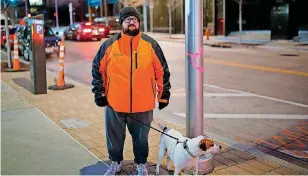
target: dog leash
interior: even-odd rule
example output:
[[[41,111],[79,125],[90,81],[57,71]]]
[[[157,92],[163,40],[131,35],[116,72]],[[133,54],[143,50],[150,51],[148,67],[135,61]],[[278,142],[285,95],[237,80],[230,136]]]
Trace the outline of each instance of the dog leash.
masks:
[[[184,143],[186,142],[182,142],[177,138],[167,134],[166,133],[155,128],[142,122],[141,121],[136,119],[132,117],[127,114],[126,115],[126,116],[144,125],[158,132],[167,136],[176,140],[177,140],[177,143]]]
[[[179,141],[179,139],[170,135],[167,134],[162,131],[159,130],[153,127],[151,127],[151,126],[144,123],[139,120],[136,119],[132,117],[127,114],[126,115],[126,116],[146,126],[159,132],[167,136],[176,140],[177,140],[176,146],[178,143],[183,143],[183,146],[184,148],[188,153],[191,157],[195,158],[197,156],[191,153],[187,144],[187,142],[188,140],[183,141]]]

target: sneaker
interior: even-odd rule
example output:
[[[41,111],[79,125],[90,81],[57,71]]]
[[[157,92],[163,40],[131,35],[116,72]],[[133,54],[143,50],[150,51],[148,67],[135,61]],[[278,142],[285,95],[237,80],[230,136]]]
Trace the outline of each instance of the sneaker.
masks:
[[[106,176],[109,175],[107,176],[112,175],[114,175],[119,172],[120,172],[122,166],[122,162],[121,161],[119,165],[118,162],[114,161],[112,161],[111,165],[110,165],[108,170],[106,171],[104,175]]]
[[[145,164],[140,164],[138,165],[137,166],[137,170],[136,171],[138,176],[147,176],[148,175],[148,171]]]

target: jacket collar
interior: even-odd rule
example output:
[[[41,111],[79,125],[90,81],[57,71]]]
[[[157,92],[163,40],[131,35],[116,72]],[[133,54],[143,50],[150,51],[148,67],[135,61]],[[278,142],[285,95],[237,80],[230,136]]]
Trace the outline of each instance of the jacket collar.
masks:
[[[126,34],[125,35],[123,31],[121,31],[121,38],[125,41],[129,41],[133,38],[134,41],[136,37],[137,38],[139,39],[141,36],[141,32],[142,34],[141,30],[136,36],[130,36]]]

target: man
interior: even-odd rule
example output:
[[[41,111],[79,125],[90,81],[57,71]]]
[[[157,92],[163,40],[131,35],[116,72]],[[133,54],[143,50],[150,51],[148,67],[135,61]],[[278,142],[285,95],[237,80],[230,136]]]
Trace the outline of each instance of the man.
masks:
[[[121,33],[113,36],[103,43],[93,61],[92,72],[93,79],[92,84],[95,87],[91,90],[95,95],[95,102],[98,106],[105,107],[105,123],[107,147],[111,164],[105,175],[113,175],[120,171],[122,164],[126,125],[132,137],[133,143],[134,162],[137,164],[137,175],[148,175],[146,165],[149,150],[148,143],[148,139],[149,127],[146,126],[133,119],[138,120],[145,124],[150,125],[153,119],[153,110],[155,107],[155,101],[157,97],[160,110],[166,107],[169,103],[171,85],[169,81],[170,75],[167,63],[160,47],[156,41],[150,37],[140,32],[140,15],[135,7],[125,7],[120,12],[120,16],[119,21],[123,28]]]

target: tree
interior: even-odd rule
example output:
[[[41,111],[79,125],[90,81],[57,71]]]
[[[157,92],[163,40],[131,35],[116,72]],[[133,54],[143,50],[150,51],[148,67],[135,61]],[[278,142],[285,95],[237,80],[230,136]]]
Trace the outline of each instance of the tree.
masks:
[[[12,9],[13,9],[14,6],[19,4],[21,2],[19,1],[15,2],[14,0],[2,0],[1,3],[1,10],[2,10],[5,17],[5,26],[6,40],[7,38],[6,42],[7,50],[8,62],[8,66],[9,68],[13,67],[11,65],[11,49],[9,43],[10,42],[9,37],[8,20],[8,11]]]
[[[171,38],[172,30],[172,13],[178,6],[182,4],[181,1],[182,0],[168,0],[167,7],[168,7],[169,21],[169,38]]]

